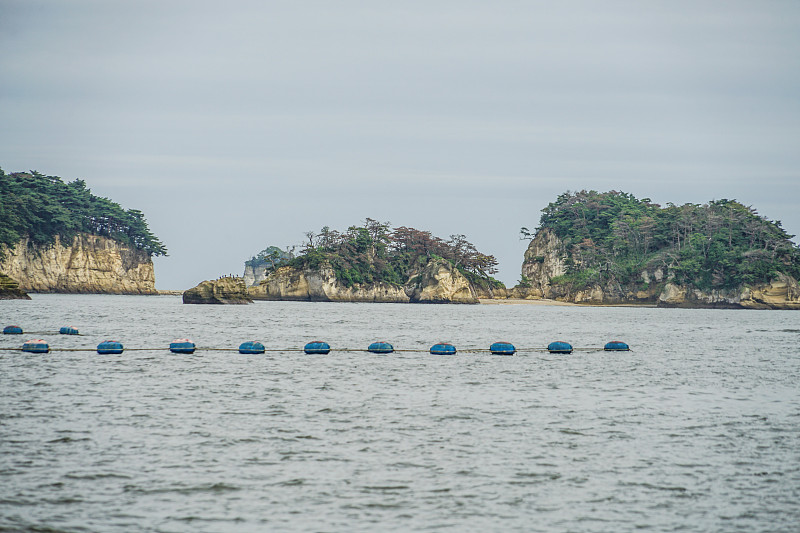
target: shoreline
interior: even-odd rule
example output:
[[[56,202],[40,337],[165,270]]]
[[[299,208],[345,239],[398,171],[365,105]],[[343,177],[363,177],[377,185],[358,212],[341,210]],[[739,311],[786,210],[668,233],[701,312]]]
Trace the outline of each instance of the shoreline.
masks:
[[[513,298],[499,299],[488,299],[480,298],[478,302],[482,305],[531,305],[554,306],[578,306],[579,304],[548,299],[517,299]]]
[[[504,305],[527,305],[538,306],[601,307],[612,308],[616,307],[631,308],[676,309],[754,310],[763,311],[800,311],[800,305],[782,307],[766,305],[761,306],[723,305],[660,305],[651,302],[645,303],[597,303],[583,302],[577,303],[560,301],[552,299],[486,298],[479,298],[475,305],[485,305],[489,306]],[[157,290],[157,292],[147,294],[84,292],[62,292],[44,291],[30,292],[29,295],[49,294],[68,295],[98,295],[121,296],[180,296],[186,291],[176,290]],[[320,301],[301,299],[272,299],[254,298],[254,302],[263,301],[288,301],[326,303],[395,303],[412,304],[409,302],[349,301],[351,300]],[[469,305],[464,303],[455,302],[443,303],[414,302],[414,304],[433,305]]]
[[[507,299],[479,299],[480,304],[493,305],[531,305],[554,306],[601,307],[622,307],[645,308],[656,308],[659,306],[654,303],[621,303],[617,304],[607,303],[580,303],[566,302],[550,299],[519,299],[509,298]]]

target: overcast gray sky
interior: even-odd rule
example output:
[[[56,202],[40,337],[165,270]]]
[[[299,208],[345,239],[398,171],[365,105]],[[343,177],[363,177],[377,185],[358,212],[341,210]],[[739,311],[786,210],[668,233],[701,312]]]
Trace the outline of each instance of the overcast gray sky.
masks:
[[[442,237],[459,232],[500,261],[499,278],[508,285],[516,284],[526,243],[518,240],[519,227],[537,225],[541,209],[567,189],[622,190],[664,204],[735,198],[782,223],[791,234],[800,233],[800,1],[401,1],[216,1],[0,0],[0,165],[6,172],[33,169],[69,180],[84,178],[94,193],[145,212],[152,230],[169,247],[170,257],[156,259],[157,288],[183,289],[226,273],[241,274],[244,261],[270,244],[282,247],[300,242],[304,232],[327,225],[341,230],[368,217],[430,231]]]

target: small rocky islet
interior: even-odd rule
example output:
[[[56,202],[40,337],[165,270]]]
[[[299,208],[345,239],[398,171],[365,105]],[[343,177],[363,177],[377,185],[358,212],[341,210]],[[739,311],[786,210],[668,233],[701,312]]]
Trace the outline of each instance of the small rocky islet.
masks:
[[[225,276],[215,280],[211,280],[202,282],[193,288],[182,293],[182,300],[184,304],[245,304],[252,303],[253,300],[248,296],[245,284],[242,278],[229,276]]]

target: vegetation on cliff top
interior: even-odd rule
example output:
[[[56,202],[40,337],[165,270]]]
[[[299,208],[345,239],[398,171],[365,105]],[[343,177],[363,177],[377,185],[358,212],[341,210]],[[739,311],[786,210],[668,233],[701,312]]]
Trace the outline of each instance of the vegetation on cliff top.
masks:
[[[150,231],[142,212],[134,209],[125,210],[118,204],[106,198],[94,196],[82,179],[67,183],[57,176],[45,176],[37,172],[5,174],[0,168],[0,244],[13,246],[27,235],[33,243],[46,245],[53,242],[56,235],[68,242],[78,233],[82,232],[108,237],[144,251],[151,255],[167,255],[167,249]]]
[[[679,206],[670,203],[665,207],[652,203],[649,198],[639,199],[630,194],[614,191],[603,193],[583,190],[579,192],[565,192],[543,209],[538,230],[549,228],[566,245],[568,273],[552,281],[557,284],[565,284],[579,290],[589,284],[615,280],[622,284],[643,283],[641,272],[662,267],[674,274],[677,283],[704,290],[727,289],[769,281],[779,272],[800,278],[800,250],[778,221],[773,222],[759,215],[755,209],[733,200],[721,199],[702,204],[686,204]],[[533,237],[526,227],[521,230],[523,237]]]
[[[462,235],[451,235],[447,241],[434,236],[429,232],[403,226],[392,228],[388,222],[381,222],[368,218],[362,226],[351,226],[343,233],[325,226],[318,232],[306,232],[307,241],[300,245],[301,252],[294,258],[292,251],[282,252],[275,247],[268,248],[252,259],[253,263],[267,266],[268,271],[285,264],[297,267],[319,268],[324,263],[330,264],[338,281],[347,286],[383,282],[399,285],[405,284],[415,271],[419,270],[432,258],[443,258],[452,264],[473,283],[486,287],[503,287],[502,283],[491,277],[497,270],[497,261],[493,256],[481,253]]]
[[[284,251],[276,246],[269,246],[245,262],[246,266],[254,268],[263,268],[266,270],[270,271],[280,266],[290,259],[294,257],[293,253],[289,250]]]

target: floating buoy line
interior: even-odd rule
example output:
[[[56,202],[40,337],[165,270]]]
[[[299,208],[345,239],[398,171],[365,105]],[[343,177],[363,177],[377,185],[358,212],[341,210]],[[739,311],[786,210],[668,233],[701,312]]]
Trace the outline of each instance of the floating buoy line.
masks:
[[[22,348],[0,347],[0,351],[19,351],[31,353],[70,352],[96,352],[100,354],[121,354],[125,351],[157,351],[166,349],[175,354],[193,354],[196,350],[205,351],[237,351],[242,354],[262,354],[268,352],[294,352],[299,351],[309,354],[328,354],[332,351],[343,352],[366,352],[378,354],[389,354],[395,352],[426,352],[436,355],[456,355],[458,351],[453,344],[445,342],[436,343],[428,349],[417,348],[395,349],[391,343],[384,341],[377,341],[370,344],[365,348],[333,348],[325,341],[311,341],[302,348],[266,348],[263,343],[254,340],[241,343],[238,348],[197,347],[192,340],[184,338],[173,340],[167,347],[147,348],[125,348],[121,342],[116,340],[106,340],[98,344],[96,349],[88,348],[52,348],[44,339],[31,339],[22,344]],[[616,340],[605,344],[603,348],[588,347],[584,348],[575,348],[565,341],[554,341],[544,348],[529,348],[518,350],[511,342],[499,341],[491,344],[488,349],[490,354],[510,356],[520,352],[548,352],[552,354],[570,354],[574,351],[592,352],[597,351],[632,351],[627,343]],[[4,327],[3,335],[23,335],[23,330],[20,326],[13,325]],[[58,332],[62,335],[81,335],[76,327],[64,325]],[[485,353],[487,349],[475,348],[468,348],[459,351],[466,353]],[[47,334],[53,332],[28,332],[28,334]]]
[[[364,348],[333,348],[325,341],[311,341],[301,348],[294,347],[284,348],[266,348],[260,341],[245,341],[238,348],[226,347],[198,347],[190,339],[176,339],[166,346],[154,347],[124,347],[120,341],[108,340],[99,343],[96,348],[52,348],[44,339],[32,339],[23,343],[22,348],[10,347],[0,347],[0,351],[39,353],[64,352],[96,352],[103,355],[121,354],[125,351],[157,351],[168,350],[172,353],[181,354],[193,354],[197,351],[206,352],[237,352],[241,354],[258,354],[282,352],[302,352],[306,354],[328,354],[333,351],[346,353],[363,352],[378,354],[403,353],[429,353],[435,355],[455,355],[459,353],[479,354],[487,352],[494,355],[512,356],[521,352],[548,352],[552,354],[569,354],[575,351],[586,352],[611,351],[632,351],[628,345],[620,341],[612,341],[601,348],[593,347],[575,348],[571,345],[562,341],[556,341],[545,347],[536,347],[519,349],[506,341],[493,343],[489,348],[469,348],[457,350],[453,344],[443,342],[437,343],[428,349],[420,348],[397,349],[390,343],[383,341],[375,342]]]

